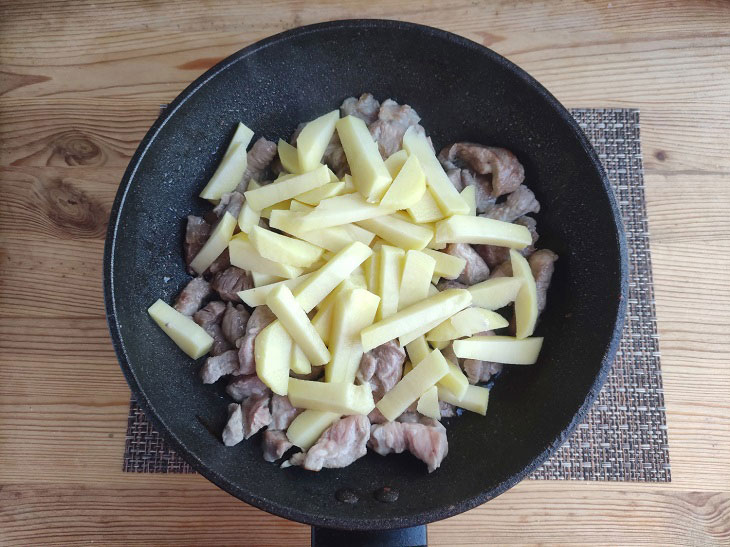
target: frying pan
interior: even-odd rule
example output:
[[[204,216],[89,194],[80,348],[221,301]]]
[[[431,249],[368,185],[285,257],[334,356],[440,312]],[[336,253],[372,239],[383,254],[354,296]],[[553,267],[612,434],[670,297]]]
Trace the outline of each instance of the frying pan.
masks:
[[[621,332],[627,287],[627,254],[616,204],[599,159],[573,118],[546,89],[518,67],[486,48],[461,37],[429,27],[395,21],[351,20],[305,26],[262,40],[230,56],[200,77],[180,94],[147,133],[126,170],[113,207],[105,246],[104,285],[109,329],[120,363],[134,396],[162,435],[198,472],[229,493],[268,512],[318,527],[312,540],[321,543],[425,543],[425,523],[449,517],[486,502],[519,482],[555,451],[587,413],[607,375]],[[429,475],[422,463],[408,454],[383,457],[371,453],[347,468],[309,472],[296,467],[283,470],[263,460],[257,437],[231,448],[219,442],[229,402],[221,386],[204,386],[197,376],[201,362],[191,362],[153,323],[145,311],[158,297],[170,302],[188,280],[181,253],[186,215],[210,208],[196,196],[213,172],[239,119],[268,139],[290,136],[297,124],[337,107],[345,97],[367,92],[414,106],[437,149],[454,141],[472,141],[506,147],[516,153],[526,168],[526,181],[543,206],[538,216],[539,246],[555,250],[560,257],[537,334],[546,337],[539,361],[535,366],[509,366],[494,385],[486,418],[472,413],[446,420],[450,450],[440,469]],[[341,530],[359,534],[343,541]]]

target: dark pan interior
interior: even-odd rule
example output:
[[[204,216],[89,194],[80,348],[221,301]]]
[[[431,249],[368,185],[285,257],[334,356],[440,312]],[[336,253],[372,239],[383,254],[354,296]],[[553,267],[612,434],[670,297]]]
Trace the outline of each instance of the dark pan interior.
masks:
[[[544,89],[521,70],[489,50],[455,35],[417,25],[380,21],[344,21],[296,29],[246,48],[212,69],[182,93],[144,139],[125,174],[112,215],[105,257],[105,286],[110,327],[124,373],[145,410],[168,440],[196,469],[231,494],[268,511],[303,522],[341,528],[391,528],[424,523],[461,512],[504,492],[550,455],[587,411],[607,373],[621,324],[626,268],[622,234],[616,208],[597,158],[569,114]],[[219,440],[228,404],[221,387],[203,386],[197,375],[201,362],[193,363],[150,321],[145,309],[159,297],[170,302],[187,280],[181,254],[185,215],[207,208],[196,196],[213,171],[238,119],[268,139],[287,138],[298,124],[337,107],[345,97],[365,92],[413,105],[437,148],[454,141],[466,140],[506,147],[514,151],[526,167],[526,181],[543,206],[538,218],[539,246],[553,249],[560,255],[545,314],[536,333],[547,337],[537,366],[510,367],[493,388],[487,417],[470,413],[448,420],[449,452],[440,469],[429,475],[422,463],[407,454],[385,457],[370,454],[345,469],[310,473],[297,468],[282,470],[262,460],[258,437],[227,449]],[[385,485],[400,492],[395,503],[380,503],[372,494]],[[358,504],[338,503],[333,493],[345,487],[360,493]]]

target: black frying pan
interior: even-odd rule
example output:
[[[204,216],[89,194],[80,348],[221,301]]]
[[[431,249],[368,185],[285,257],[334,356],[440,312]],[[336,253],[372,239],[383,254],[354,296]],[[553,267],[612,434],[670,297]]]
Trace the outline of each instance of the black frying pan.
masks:
[[[105,250],[104,286],[110,332],[123,371],[139,403],[167,441],[201,474],[241,500],[283,517],[329,529],[368,531],[413,527],[460,513],[487,501],[516,484],[554,452],[586,414],[607,375],[619,339],[625,304],[627,261],[622,227],[607,178],[592,147],[568,112],[543,87],[523,71],[490,50],[458,36],[424,26],[391,21],[350,20],[298,28],[253,44],[216,65],[181,93],[144,137],[126,172],[113,206]],[[187,281],[181,252],[185,216],[210,207],[196,196],[214,170],[239,119],[268,139],[290,136],[296,125],[337,107],[345,97],[365,92],[414,106],[437,147],[464,140],[503,146],[515,152],[526,167],[526,181],[543,206],[538,218],[541,245],[560,254],[545,313],[537,331],[546,338],[538,365],[509,367],[493,388],[487,417],[469,413],[446,421],[450,450],[440,469],[429,475],[423,464],[408,454],[381,457],[371,453],[345,469],[314,473],[295,468],[283,470],[263,460],[257,437],[229,449],[219,441],[228,402],[220,386],[203,386],[197,375],[200,363],[193,363],[152,323],[145,310],[158,296],[170,302]],[[343,488],[356,495],[354,504],[344,501]],[[405,541],[423,541],[425,527]]]

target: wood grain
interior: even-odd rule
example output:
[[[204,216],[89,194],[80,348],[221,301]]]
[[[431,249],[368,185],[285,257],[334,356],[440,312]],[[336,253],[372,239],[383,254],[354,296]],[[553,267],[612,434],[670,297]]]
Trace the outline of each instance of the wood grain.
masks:
[[[520,1],[468,2],[463,0],[318,3],[290,0],[267,3],[215,2],[177,2],[174,9],[162,3],[127,0],[44,2],[0,2],[0,544],[203,544],[216,537],[216,544],[301,545],[308,543],[308,527],[274,517],[241,503],[198,476],[144,475],[120,472],[129,393],[108,338],[101,289],[101,268],[105,228],[118,183],[136,146],[157,115],[159,107],[215,62],[257,39],[304,24],[341,18],[382,17],[425,23],[456,32],[492,48],[528,70],[569,107],[640,107],[649,223],[673,480],[670,484],[527,481],[483,507],[428,527],[432,545],[519,544],[585,544],[726,545],[730,542],[730,335],[730,155],[730,4],[723,1]]]

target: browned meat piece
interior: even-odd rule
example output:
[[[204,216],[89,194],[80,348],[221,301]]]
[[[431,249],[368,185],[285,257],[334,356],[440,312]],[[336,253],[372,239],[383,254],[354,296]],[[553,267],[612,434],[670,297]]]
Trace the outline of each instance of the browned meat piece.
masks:
[[[375,408],[368,414],[368,418],[371,424],[378,424],[387,423],[388,421],[382,414],[379,409]]]
[[[445,427],[435,420],[424,420],[420,423],[402,422],[398,421],[380,425],[372,425],[370,439],[368,444],[374,451],[381,455],[386,455],[392,453],[400,453],[407,449],[415,456],[427,464],[429,473],[437,469],[448,452],[448,445]]]
[[[491,182],[488,175],[482,175],[476,174],[468,169],[456,169],[447,169],[447,174],[452,183],[460,193],[467,186],[475,186],[475,200],[477,213],[481,213],[487,210],[496,202],[496,198],[492,194],[492,189]]]
[[[524,168],[514,155],[508,150],[501,148],[495,148],[467,142],[453,144],[443,149],[439,155],[439,159],[445,169],[451,169],[468,167],[476,174],[481,175],[492,174],[492,195],[496,197],[513,192],[524,180]]]
[[[214,341],[210,351],[210,354],[214,356],[220,355],[234,348],[234,345],[229,342],[225,337],[219,323],[212,323],[204,326],[203,329],[212,337]]]
[[[193,315],[193,320],[200,326],[204,327],[211,324],[216,324],[220,323],[226,309],[226,303],[219,301],[211,301]]]
[[[237,191],[227,193],[223,193],[219,202],[213,209],[214,214],[219,218],[223,216],[227,212],[237,219],[245,199],[243,195]]]
[[[457,279],[458,282],[463,283],[469,286],[485,280],[489,277],[489,267],[474,249],[469,244],[463,243],[452,243],[447,246],[444,252],[450,255],[462,258],[466,260],[466,265],[462,272]]]
[[[247,154],[247,166],[241,181],[235,190],[242,194],[247,190],[250,179],[253,179],[259,182],[263,181],[266,175],[266,171],[277,153],[277,144],[262,137],[255,142]]]
[[[396,419],[397,422],[408,423],[419,423],[420,416],[417,412],[417,401],[416,401],[411,405],[399,416]]]
[[[488,382],[491,378],[493,376],[501,372],[503,365],[500,363],[489,362],[470,359],[465,359],[463,363],[463,367],[470,384],[476,384],[482,382]]]
[[[304,409],[298,409],[292,406],[287,396],[282,396],[274,394],[271,401],[271,421],[270,428],[277,430],[286,430],[297,415],[298,416]]]
[[[345,174],[349,174],[350,170],[348,162],[338,134],[335,132],[327,146],[323,155],[322,161],[329,166],[331,170],[335,173],[338,178],[343,178]]]
[[[511,277],[513,272],[512,273],[511,260],[507,260],[501,264],[494,269],[492,271],[489,277],[491,279],[501,277]]]
[[[240,268],[234,266],[230,266],[223,271],[216,273],[211,283],[212,288],[219,293],[222,300],[241,303],[237,293],[240,291],[249,289],[253,287],[253,281],[250,273]]]
[[[377,120],[380,107],[379,103],[370,93],[364,93],[359,98],[351,97],[345,99],[340,107],[341,118],[350,115],[360,118],[368,125]]]
[[[235,344],[237,340],[243,336],[246,331],[246,327],[250,314],[243,305],[238,305],[234,306],[231,302],[228,302],[226,310],[221,321],[221,328],[224,335],[231,344]]]
[[[281,458],[286,451],[293,446],[283,431],[268,429],[264,432],[262,445],[263,451],[263,459],[268,462],[273,462]]]
[[[229,350],[219,355],[208,357],[202,368],[200,373],[203,383],[208,384],[214,383],[223,376],[231,374],[237,371],[239,367],[237,351],[233,350]]]
[[[463,289],[467,288],[467,285],[455,280],[441,279],[436,286],[439,291],[444,291],[450,289]]]
[[[370,382],[375,402],[379,401],[401,378],[406,354],[404,349],[400,347],[397,341],[392,340],[373,349],[363,355],[357,374],[358,380],[362,383]]]
[[[547,249],[540,249],[530,256],[528,260],[536,285],[538,309],[538,315],[545,309],[547,292],[554,270],[554,262],[558,259],[558,255],[552,251]]]
[[[248,397],[255,395],[268,395],[271,393],[268,387],[254,374],[247,376],[234,376],[229,382],[226,388],[226,392],[235,401],[240,402]]]
[[[490,268],[496,267],[504,262],[509,260],[509,248],[490,245],[473,245],[474,248],[484,260]],[[536,221],[531,217],[527,216],[523,216],[514,221],[515,224],[519,224],[527,227],[531,234],[532,238],[532,244],[518,252],[528,258],[535,250],[535,244],[538,240],[539,236],[536,230]]]
[[[460,362],[453,349],[453,341],[446,346],[446,347],[441,350],[441,352],[444,358],[454,364],[459,364]]]
[[[228,421],[222,433],[222,437],[223,443],[227,446],[233,446],[242,441],[244,437],[243,424],[243,415],[241,405],[237,403],[232,403],[228,405],[228,412],[229,416]]]
[[[237,344],[239,348],[239,375],[255,374],[255,358],[254,354],[255,344],[255,339],[259,332],[269,324],[276,318],[271,310],[266,306],[258,306],[254,310],[249,319],[246,326],[246,334],[238,340]]]
[[[188,268],[188,272],[194,275],[194,271],[190,270],[190,264],[195,257],[199,252],[207,240],[212,230],[211,225],[202,218],[190,214],[187,218],[187,222],[184,246],[185,261]]]
[[[536,213],[540,211],[540,204],[536,199],[533,192],[525,186],[521,185],[513,192],[509,194],[504,202],[495,205],[479,216],[507,222],[512,222],[524,215],[530,213]]]
[[[456,411],[454,406],[449,403],[443,401],[439,401],[440,414],[442,418],[448,418],[452,417],[456,415]]]
[[[371,134],[378,145],[381,156],[385,159],[399,150],[402,146],[402,142],[403,136],[409,127],[417,125],[421,118],[409,105],[400,105],[391,99],[387,99],[381,105],[378,114],[378,119],[369,125],[369,129]]]
[[[191,316],[201,308],[205,300],[212,294],[210,284],[202,277],[196,277],[190,281],[180,293],[177,298],[174,307],[177,311],[187,316]]]
[[[226,248],[211,265],[206,272],[206,276],[214,275],[225,270],[231,266],[228,248]]]
[[[331,425],[322,435],[317,442],[307,452],[303,464],[304,468],[311,471],[318,471],[323,468],[341,468],[349,465],[367,453],[367,442],[370,436],[370,424],[366,416],[360,415],[354,415],[342,418]]]
[[[271,421],[271,414],[269,409],[270,395],[253,395],[245,399],[241,405],[243,412],[243,428],[244,438],[248,439],[264,427],[268,426]]]

